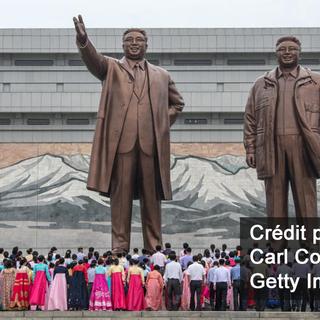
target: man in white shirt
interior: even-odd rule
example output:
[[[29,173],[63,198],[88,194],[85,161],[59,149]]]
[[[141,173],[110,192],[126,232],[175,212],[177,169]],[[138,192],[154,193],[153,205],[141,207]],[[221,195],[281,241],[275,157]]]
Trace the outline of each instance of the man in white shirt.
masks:
[[[228,269],[224,266],[225,262],[224,259],[220,259],[219,262],[219,266],[215,271],[213,277],[214,289],[216,292],[216,305],[215,309],[218,311],[226,311],[226,302],[228,285],[231,289],[231,284],[230,273]]]
[[[154,265],[158,265],[160,268],[160,272],[163,276],[164,268],[167,258],[166,260],[166,257],[161,251],[162,248],[161,245],[157,245],[156,248],[156,253],[153,254],[151,258],[151,263]]]
[[[83,252],[83,248],[81,247],[78,248],[77,257],[77,261],[84,260],[82,259],[86,256],[85,255]]]
[[[201,303],[200,301],[202,285],[204,281],[205,274],[205,270],[203,266],[198,261],[199,259],[197,255],[193,256],[193,263],[187,268],[187,272],[190,282],[190,295],[191,293],[190,302],[190,308],[193,312],[195,309],[195,292],[197,296],[197,308],[196,306],[197,311],[201,311]]]
[[[167,309],[170,311],[176,311],[179,309],[181,296],[181,282],[183,277],[182,272],[181,266],[176,260],[176,255],[174,251],[169,254],[170,262],[166,264],[165,269],[164,275],[164,279],[167,290],[168,302]]]
[[[138,248],[134,248],[133,250],[133,254],[131,258],[135,260],[138,260],[139,258],[139,253],[137,252],[139,252]]]

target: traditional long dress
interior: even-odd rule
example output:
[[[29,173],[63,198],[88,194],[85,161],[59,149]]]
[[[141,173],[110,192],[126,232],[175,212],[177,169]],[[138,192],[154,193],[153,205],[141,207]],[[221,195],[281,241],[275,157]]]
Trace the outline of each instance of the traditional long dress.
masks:
[[[188,275],[187,271],[186,269],[183,273],[183,282],[182,287],[181,306],[181,310],[186,311],[188,311],[190,306],[190,298],[191,296],[190,291],[190,287]]]
[[[87,269],[82,263],[81,265],[77,265],[73,268],[72,275],[70,282],[68,301],[68,307],[71,309],[81,310],[84,309],[88,309],[89,299],[88,300],[87,281],[88,283]]]
[[[109,274],[109,270],[111,266],[112,265],[108,265],[104,268],[106,268],[106,278],[108,286],[110,297],[110,299],[112,294],[111,283],[111,276]]]
[[[227,305],[229,306],[229,310],[232,310],[233,312],[234,308],[233,293],[233,289],[232,287],[228,287],[227,292]],[[230,274],[232,267],[230,266],[225,266],[225,267],[228,271]]]
[[[154,270],[154,271],[149,272],[147,277],[146,284],[147,290],[145,299],[147,308],[149,308],[155,311],[160,310],[162,305],[162,295],[163,291],[164,283],[163,279],[161,275],[158,271]]]
[[[10,308],[10,301],[13,291],[13,286],[15,281],[15,277],[16,271],[14,268],[7,268],[9,269],[4,269],[2,272],[2,306],[3,310],[9,310]]]
[[[22,266],[21,268],[17,270],[13,287],[13,292],[10,300],[10,308],[17,308],[20,310],[24,310],[28,309],[29,305],[30,287],[32,276],[32,270],[31,270],[26,266]]]
[[[112,305],[109,291],[106,278],[106,268],[100,265],[95,268],[95,276],[92,288],[89,304],[89,310],[91,311],[108,310],[112,310]]]
[[[64,311],[68,309],[67,304],[67,285],[69,276],[68,271],[66,267],[62,265],[58,265],[54,270],[53,275],[53,279],[49,295],[48,304],[48,310],[57,310]]]
[[[127,310],[132,311],[140,311],[145,309],[146,308],[146,304],[144,296],[144,292],[143,288],[144,282],[144,274],[142,269],[135,265],[131,267],[130,267],[128,271],[128,275],[127,280],[129,286],[128,291],[127,297],[126,298],[127,306]]]
[[[48,289],[48,284],[51,280],[51,278],[48,267],[45,263],[39,263],[34,265],[33,273],[32,275],[33,283],[29,302],[32,309],[35,309],[38,305],[42,309],[44,309],[46,301],[46,296]]]
[[[112,306],[113,310],[125,310],[126,308],[126,300],[125,296],[124,287],[125,275],[123,266],[119,265],[112,265],[109,269],[108,273],[111,278],[111,296]]]

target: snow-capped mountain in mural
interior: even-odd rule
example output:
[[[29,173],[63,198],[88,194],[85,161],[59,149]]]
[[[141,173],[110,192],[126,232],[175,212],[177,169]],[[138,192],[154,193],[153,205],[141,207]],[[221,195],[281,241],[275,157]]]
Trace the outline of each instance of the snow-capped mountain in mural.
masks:
[[[255,171],[248,168],[243,157],[226,155],[210,159],[190,156],[171,156],[171,176],[173,192],[173,201],[162,202],[163,232],[167,234],[194,232],[201,229],[206,229],[210,230],[223,228],[222,234],[226,232],[234,234],[240,217],[264,216],[265,200],[263,183],[257,180]],[[110,232],[110,226],[104,225],[99,227],[99,222],[110,221],[110,200],[86,189],[86,182],[89,163],[89,156],[85,155],[59,156],[47,154],[37,157],[23,160],[11,166],[0,169],[0,221],[39,221],[50,222],[50,229],[64,228],[83,229],[82,221],[93,222],[85,225],[102,232]],[[139,201],[134,201],[133,221],[140,222]]]

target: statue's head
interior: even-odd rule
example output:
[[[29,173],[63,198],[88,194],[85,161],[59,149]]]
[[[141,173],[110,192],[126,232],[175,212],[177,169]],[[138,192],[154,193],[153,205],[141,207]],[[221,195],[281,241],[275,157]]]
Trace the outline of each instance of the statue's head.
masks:
[[[137,28],[132,28],[126,30],[123,35],[123,42],[122,46],[126,57],[132,60],[141,60],[145,55],[148,46],[147,41],[148,40],[147,35],[145,30]]]
[[[301,45],[300,40],[293,36],[285,36],[278,39],[276,45],[276,54],[278,62],[280,66],[280,67],[289,68],[297,66],[299,61],[301,49]]]

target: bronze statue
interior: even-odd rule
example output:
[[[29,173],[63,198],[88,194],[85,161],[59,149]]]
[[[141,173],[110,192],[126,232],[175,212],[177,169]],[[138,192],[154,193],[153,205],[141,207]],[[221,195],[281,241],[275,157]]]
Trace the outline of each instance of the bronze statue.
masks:
[[[124,57],[119,60],[98,53],[89,39],[81,15],[73,18],[77,35],[77,44],[83,60],[90,72],[102,82],[102,90],[93,144],[87,185],[88,189],[97,191],[110,197],[111,203],[112,233],[112,249],[116,252],[128,251],[130,247],[130,241],[132,206],[133,199],[140,199],[144,247],[149,250],[154,250],[155,246],[162,243],[161,226],[161,200],[170,200],[172,196],[170,181],[170,151],[169,130],[184,106],[183,99],[167,71],[146,61],[145,56],[147,48],[147,36],[145,31],[141,29],[129,29],[122,34]]]
[[[276,54],[279,65],[256,80],[250,92],[245,111],[244,141],[247,163],[251,168],[256,168],[259,179],[263,179],[265,183],[267,217],[288,218],[288,186],[290,181],[297,219],[308,224],[306,218],[317,217],[317,201],[316,180],[320,175],[320,86],[320,74],[299,65],[299,60],[301,48],[301,43],[297,38],[290,36],[280,37],[276,44]]]

